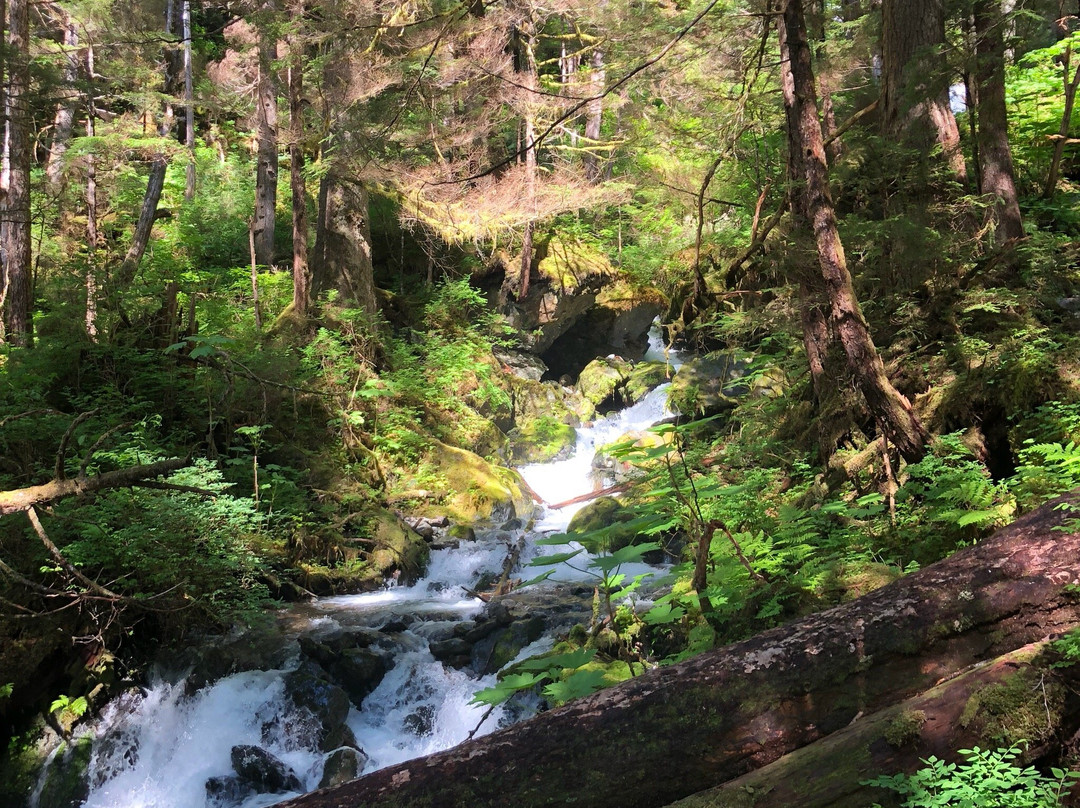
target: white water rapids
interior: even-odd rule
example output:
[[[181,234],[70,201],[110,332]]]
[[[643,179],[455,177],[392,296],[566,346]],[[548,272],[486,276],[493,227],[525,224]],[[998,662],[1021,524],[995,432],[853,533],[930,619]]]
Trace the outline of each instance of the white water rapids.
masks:
[[[96,736],[88,772],[91,789],[83,808],[256,808],[274,803],[300,792],[249,795],[220,803],[207,797],[207,779],[233,775],[230,751],[239,744],[260,746],[295,771],[305,791],[318,787],[327,756],[303,729],[306,718],[285,695],[285,677],[302,659],[295,641],[280,668],[232,674],[191,693],[184,681],[159,680],[143,690],[114,699],[99,718],[80,731]],[[507,530],[478,530],[477,541],[433,551],[425,577],[414,585],[360,595],[329,598],[290,610],[293,632],[316,638],[342,628],[362,626],[383,630],[386,642],[393,644],[394,665],[358,710],[352,706],[346,722],[368,757],[365,772],[454,746],[475,730],[479,736],[518,719],[528,710],[512,701],[490,711],[469,703],[474,693],[495,683],[495,674],[483,677],[442,664],[430,653],[429,638],[447,636],[447,624],[475,617],[486,605],[464,593],[482,571],[499,570],[507,553]],[[594,489],[592,462],[596,449],[630,431],[644,429],[666,416],[666,390],[660,387],[633,406],[579,429],[576,450],[568,460],[520,468],[527,482],[548,503],[558,503]],[[542,511],[526,537],[522,561],[564,548],[536,548],[534,540],[550,532],[564,530],[577,506]],[[578,569],[561,566],[556,577],[563,580],[583,579],[584,554],[573,561]],[[521,651],[519,659],[550,649],[555,639],[543,637]],[[659,341],[654,335],[648,359],[664,358]],[[649,568],[622,570],[632,575]],[[513,542],[522,534],[511,530]]]

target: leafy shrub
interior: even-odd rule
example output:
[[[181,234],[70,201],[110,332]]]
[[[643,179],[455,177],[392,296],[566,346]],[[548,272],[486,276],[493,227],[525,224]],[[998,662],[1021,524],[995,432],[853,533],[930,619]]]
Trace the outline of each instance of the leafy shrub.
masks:
[[[901,774],[878,777],[863,784],[894,791],[906,800],[901,805],[905,808],[1053,808],[1060,805],[1062,798],[1080,776],[1080,772],[1067,772],[1054,767],[1049,778],[1032,767],[1021,768],[1016,762],[1022,751],[1016,747],[983,750],[977,747],[958,751],[965,761],[961,764],[947,763],[934,756],[923,760],[926,766],[911,775]]]

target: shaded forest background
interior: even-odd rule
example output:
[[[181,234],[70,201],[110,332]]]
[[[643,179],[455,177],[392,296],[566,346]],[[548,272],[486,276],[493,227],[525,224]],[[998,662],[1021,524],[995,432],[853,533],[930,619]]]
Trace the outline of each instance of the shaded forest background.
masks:
[[[393,513],[445,515],[463,525],[495,516],[493,487],[525,502],[507,466],[558,451],[570,428],[592,417],[552,391],[607,353],[586,338],[554,345],[536,312],[550,301],[605,294],[610,310],[659,313],[668,343],[704,355],[738,353],[754,394],[734,399],[692,387],[679,392],[683,421],[653,442],[611,450],[635,475],[614,524],[681,557],[673,589],[645,616],[621,607],[584,640],[624,673],[685,658],[857,596],[973,543],[1080,482],[1080,171],[1075,95],[1080,82],[1080,8],[1065,0],[817,0],[402,2],[159,2],[3,2],[3,162],[0,168],[0,638],[0,735],[13,736],[61,695],[101,701],[164,646],[261,619],[279,601],[381,585],[386,575],[414,575],[424,555]],[[530,352],[547,362],[544,380],[515,377],[509,365]],[[585,539],[614,550],[610,518]]]

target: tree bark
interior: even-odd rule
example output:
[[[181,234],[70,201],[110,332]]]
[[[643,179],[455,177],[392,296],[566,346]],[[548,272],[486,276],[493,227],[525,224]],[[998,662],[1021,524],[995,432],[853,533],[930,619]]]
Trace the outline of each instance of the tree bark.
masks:
[[[1008,688],[1020,682],[1030,689],[1033,708],[1046,713],[1042,736],[1070,737],[1080,726],[1080,701],[1061,698],[1066,687],[1075,690],[1079,673],[1076,666],[1062,670],[1050,669],[1045,643],[1035,643],[977,666],[915,697],[852,722],[849,726],[734,780],[671,804],[668,808],[712,808],[748,806],[747,795],[753,795],[752,808],[861,808],[884,799],[889,792],[861,783],[879,774],[910,773],[924,766],[922,760],[932,755],[944,760],[957,760],[957,750],[978,745],[985,749],[1001,744],[994,736],[995,717],[978,703],[978,694],[988,688]],[[911,734],[906,738],[900,733],[905,728]]]
[[[316,292],[335,290],[342,305],[359,308],[371,315],[377,312],[372,265],[367,192],[360,183],[345,180],[331,172],[323,177],[320,186],[316,241],[312,263],[313,281]]]
[[[1065,102],[1061,121],[1058,132],[1059,137],[1055,140],[1050,165],[1042,195],[1044,199],[1051,199],[1056,191],[1061,161],[1063,157],[1072,117],[1077,91],[1080,86],[1080,65],[1074,68],[1071,80],[1069,75],[1072,53],[1071,47],[1067,47],[1062,59],[1062,77]]]
[[[829,308],[829,325],[843,348],[849,368],[875,419],[880,421],[888,438],[910,463],[923,457],[928,436],[908,401],[897,391],[888,378],[855,294],[837,224],[829,184],[822,132],[818,116],[810,50],[801,0],[788,0],[780,23],[782,79],[789,136],[789,174],[798,185],[791,207],[797,219],[810,226],[815,239],[825,298]],[[814,352],[823,335],[812,311],[819,301],[811,300],[804,313],[804,332],[811,363],[815,360]],[[804,287],[804,294],[813,289]]]
[[[86,235],[87,239],[87,262],[85,278],[86,294],[86,306],[84,322],[87,335],[91,341],[96,341],[98,333],[98,294],[96,256],[98,243],[96,161],[95,155],[91,151],[86,158],[87,171],[85,200],[87,211]],[[87,136],[93,139],[95,132],[93,79],[94,71],[94,48],[89,47],[87,53],[89,101],[86,123]]]
[[[312,280],[308,260],[308,226],[306,181],[303,172],[305,163],[303,109],[303,44],[299,35],[294,35],[290,40],[289,96],[291,139],[289,147],[293,245],[293,310],[298,317],[305,317],[310,309],[312,300]],[[304,5],[303,0],[295,3],[292,17],[294,25],[299,27],[303,17]]]
[[[31,213],[30,201],[31,127],[29,88],[30,78],[29,55],[29,0],[8,0],[7,73],[6,114],[4,162],[0,228],[3,281],[0,293],[5,338],[13,345],[28,346],[32,340]]]
[[[538,70],[535,53],[535,36],[531,19],[522,23],[518,32],[520,51],[519,64],[522,86],[526,89],[522,104],[524,133],[523,143],[525,174],[525,191],[528,219],[525,225],[522,240],[522,252],[520,262],[520,274],[517,298],[521,301],[528,295],[533,254],[533,238],[538,166],[536,147],[536,126],[535,109],[537,105],[536,92],[539,86]]]
[[[1008,136],[1008,129],[1004,74],[1005,52],[1004,31],[1005,19],[1001,12],[1001,0],[976,0],[973,7],[973,17],[976,40],[976,64],[975,77],[978,95],[978,136],[981,184],[980,193],[993,197],[992,215],[996,225],[996,236],[999,243],[1021,238],[1024,233]]]
[[[277,57],[277,45],[275,37],[264,29],[260,29],[258,37],[258,54],[259,68],[256,103],[257,157],[255,203],[255,219],[256,258],[259,265],[272,266],[274,258],[274,240],[278,161],[278,125],[277,90],[273,64]]]
[[[592,98],[587,104],[584,134],[585,142],[584,165],[586,178],[594,184],[601,180],[601,168],[599,155],[592,150],[600,144],[603,109],[603,100],[601,96],[605,82],[605,72],[604,57],[601,48],[597,46],[592,52],[589,91]]]
[[[75,113],[75,103],[77,96],[75,85],[78,78],[79,62],[78,50],[79,42],[78,33],[75,22],[69,13],[62,11],[64,32],[63,45],[65,60],[62,95],[55,114],[53,128],[53,137],[46,163],[45,172],[48,186],[54,192],[60,188],[63,175],[64,157],[70,143]]]
[[[188,153],[188,162],[186,167],[184,199],[189,201],[194,198],[196,181],[193,82],[191,13],[190,0],[182,0],[182,27],[185,124],[185,143]]]
[[[733,779],[849,726],[859,716],[873,713],[911,697],[981,661],[1019,648],[1080,620],[1080,607],[1068,588],[1080,575],[1080,536],[1053,531],[1063,518],[1052,502],[981,543],[852,602],[669,667],[653,669],[629,681],[438,754],[392,766],[349,783],[280,803],[281,808],[358,808],[362,806],[470,806],[610,805],[614,798],[623,808],[654,808]]]
[[[174,111],[172,101],[166,100],[158,128],[158,136],[163,142],[151,159],[151,166],[147,181],[147,187],[131,242],[114,280],[116,290],[132,284],[142,258],[148,245],[168,166],[168,158],[164,142],[172,133],[174,122]],[[176,91],[176,61],[172,52],[166,52],[164,59],[164,94],[170,99]],[[175,0],[167,0],[165,32],[173,35],[175,26]]]
[[[945,39],[945,0],[882,0],[882,113],[885,132],[917,148],[926,148],[935,142],[940,145],[947,164],[957,178],[966,182],[966,171],[957,124],[949,103],[949,78],[944,57]]]
[[[89,477],[81,474],[73,478],[55,479],[45,484],[8,491],[0,491],[0,516],[26,511],[32,508],[72,496],[85,496],[108,488],[130,487],[159,476],[169,474],[182,468],[191,461],[186,458],[177,458],[116,470]]]

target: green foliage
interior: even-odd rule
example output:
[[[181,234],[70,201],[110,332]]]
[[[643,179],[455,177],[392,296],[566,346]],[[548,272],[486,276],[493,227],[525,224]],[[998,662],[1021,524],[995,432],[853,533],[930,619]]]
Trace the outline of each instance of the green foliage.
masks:
[[[547,685],[543,690],[544,695],[560,704],[588,694],[602,688],[603,671],[592,669],[581,670],[596,657],[596,649],[575,649],[567,652],[531,658],[513,666],[513,671],[500,676],[496,685],[477,692],[470,703],[497,706],[520,692],[531,690],[546,681]]]
[[[81,696],[73,698],[67,695],[61,695],[53,700],[49,708],[49,713],[64,712],[76,719],[81,718],[89,708],[89,704],[86,698]]]
[[[983,750],[977,747],[958,751],[964,763],[947,763],[933,756],[923,760],[926,766],[913,774],[882,775],[863,784],[893,791],[902,797],[904,808],[985,808],[990,805],[999,808],[1056,808],[1070,789],[1080,777],[1080,773],[1053,768],[1049,777],[1030,766],[1023,768],[1016,762],[1022,751],[1016,747]]]
[[[14,686],[13,683],[8,683],[0,686],[0,698],[9,698],[13,691]]]

